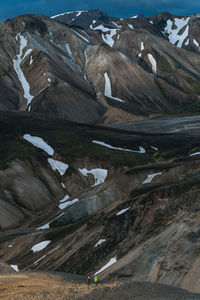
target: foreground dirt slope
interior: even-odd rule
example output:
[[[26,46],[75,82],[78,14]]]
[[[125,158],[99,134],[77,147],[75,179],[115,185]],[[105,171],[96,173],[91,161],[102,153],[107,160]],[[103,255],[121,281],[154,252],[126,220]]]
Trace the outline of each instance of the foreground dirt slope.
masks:
[[[168,286],[149,283],[144,283],[130,282],[132,281],[105,283],[101,283],[96,287],[92,285],[88,287],[81,279],[68,275],[67,276],[59,275],[36,273],[25,274],[21,274],[13,275],[0,275],[0,299],[11,300],[35,299],[39,300],[48,299],[68,300],[75,299],[84,300],[88,299],[92,300],[105,299],[103,300],[130,299],[146,300],[157,299],[175,299],[179,300],[188,299],[200,299],[200,295],[190,293],[184,290],[170,287]]]

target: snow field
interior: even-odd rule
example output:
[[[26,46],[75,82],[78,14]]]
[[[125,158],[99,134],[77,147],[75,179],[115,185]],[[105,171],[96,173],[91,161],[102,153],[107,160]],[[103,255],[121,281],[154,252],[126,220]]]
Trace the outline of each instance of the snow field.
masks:
[[[176,29],[173,29],[173,24],[172,20],[168,19],[167,24],[164,30],[164,32],[168,34],[169,41],[174,45],[178,45],[176,46],[181,48],[184,41],[188,36],[189,26],[187,25],[190,19],[190,17],[186,17],[188,18],[176,18],[174,19],[174,23],[176,27]],[[179,34],[180,32],[186,25],[186,27],[184,31],[181,35]]]

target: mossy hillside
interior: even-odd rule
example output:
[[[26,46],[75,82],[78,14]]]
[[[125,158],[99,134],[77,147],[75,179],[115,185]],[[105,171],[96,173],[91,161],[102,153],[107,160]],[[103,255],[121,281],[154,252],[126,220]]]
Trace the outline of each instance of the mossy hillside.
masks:
[[[48,156],[41,150],[31,145],[30,143],[23,139],[23,134],[29,134],[41,137],[52,146],[59,155],[72,159],[77,158],[88,157],[95,160],[102,161],[109,161],[113,166],[117,167],[122,165],[135,166],[135,165],[147,163],[152,160],[151,155],[147,154],[141,154],[122,151],[117,151],[97,145],[91,142],[93,138],[102,139],[103,137],[102,131],[99,137],[98,129],[94,126],[77,124],[70,122],[42,116],[37,116],[24,113],[5,113],[0,112],[0,149],[1,153],[0,160],[0,167],[5,168],[9,162],[16,158],[23,160],[29,159],[33,155],[39,157],[39,158]],[[112,131],[106,135],[113,134]]]
[[[186,76],[185,79],[190,86],[190,93],[192,94],[196,94],[200,95],[200,80],[195,80],[188,76]]]
[[[166,58],[162,55],[160,55],[157,51],[156,53],[156,58],[158,69],[160,72],[164,72],[171,73],[173,70],[170,64]]]

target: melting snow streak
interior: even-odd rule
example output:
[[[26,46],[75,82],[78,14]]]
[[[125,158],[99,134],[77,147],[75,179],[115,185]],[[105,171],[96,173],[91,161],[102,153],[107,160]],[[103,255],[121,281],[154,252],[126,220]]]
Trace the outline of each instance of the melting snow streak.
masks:
[[[150,54],[148,54],[148,58],[152,66],[152,71],[156,76],[157,72],[157,65],[156,61],[152,55]]]
[[[116,257],[112,258],[111,257],[110,261],[97,272],[93,275],[96,275],[100,273],[109,267],[113,264],[117,262],[117,261]]]
[[[127,149],[122,148],[118,147],[114,147],[110,145],[100,141],[93,140],[92,142],[100,145],[104,147],[105,147],[116,150],[131,152],[140,153],[146,153],[146,150],[142,147],[140,145],[139,149],[140,149],[139,151]]]
[[[153,179],[155,177],[162,174],[160,171],[159,173],[158,173],[147,175],[147,179],[143,181],[143,185],[144,184],[150,183]]]
[[[105,96],[110,98],[121,102],[125,102],[125,101],[116,97],[114,97],[112,96],[111,85],[110,80],[107,73],[104,74],[105,82],[105,90],[104,94]]]
[[[31,49],[27,50],[25,54],[22,56],[23,49],[27,46],[27,41],[24,37],[23,35],[19,35],[19,33],[16,37],[16,39],[19,38],[20,44],[20,49],[19,54],[18,54],[16,59],[13,59],[13,61],[14,69],[16,73],[24,91],[24,97],[27,101],[27,105],[30,105],[31,101],[32,101],[33,97],[30,93],[30,86],[28,82],[25,77],[20,65],[24,58],[32,51]]]

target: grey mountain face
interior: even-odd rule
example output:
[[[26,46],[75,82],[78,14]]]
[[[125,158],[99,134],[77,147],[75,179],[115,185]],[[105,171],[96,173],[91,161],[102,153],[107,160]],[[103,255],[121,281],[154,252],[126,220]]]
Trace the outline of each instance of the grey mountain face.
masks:
[[[168,14],[153,17],[149,19],[142,16],[137,16],[127,19],[118,19],[109,17],[98,10],[90,11],[69,13],[53,18],[49,18],[36,15],[25,15],[6,21],[0,25],[1,39],[1,64],[0,68],[1,76],[1,95],[0,106],[1,110],[24,110],[56,116],[60,118],[81,122],[98,123],[112,123],[143,119],[158,114],[171,114],[198,110],[200,68],[200,59],[198,47],[198,35],[194,41],[193,37],[199,18],[195,16],[176,18]],[[184,50],[188,40],[192,42],[193,52]],[[176,41],[172,40],[173,30],[177,32]]]
[[[129,279],[132,287],[132,281],[164,283],[199,293],[199,259],[200,161],[200,132],[199,101],[200,93],[199,16],[177,17],[164,13],[148,18],[141,15],[126,19],[111,18],[98,10],[68,13],[52,18],[36,15],[25,15],[0,23],[0,259],[0,272],[9,272],[13,269],[23,271],[43,270],[68,272],[85,276],[100,271],[99,279]]]

